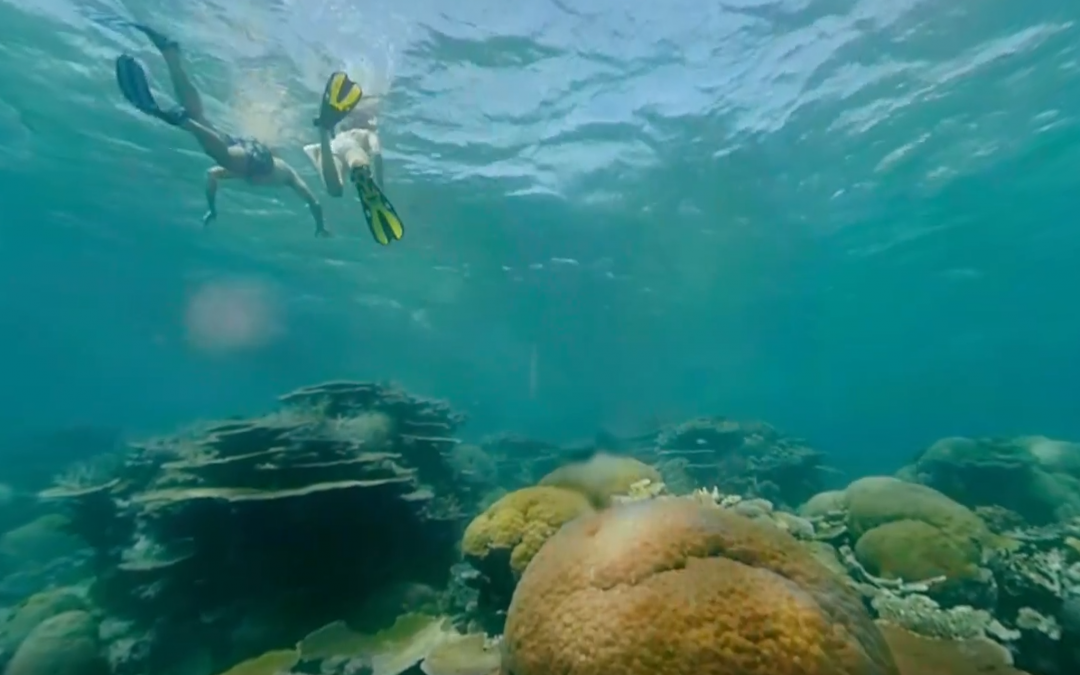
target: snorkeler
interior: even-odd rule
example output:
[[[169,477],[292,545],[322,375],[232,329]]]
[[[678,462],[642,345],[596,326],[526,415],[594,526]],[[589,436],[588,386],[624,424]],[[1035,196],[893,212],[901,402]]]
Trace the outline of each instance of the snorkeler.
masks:
[[[321,174],[328,193],[334,197],[341,197],[346,175],[355,188],[370,231],[379,244],[388,245],[394,240],[400,240],[404,234],[403,224],[395,209],[382,191],[383,179],[381,145],[377,132],[377,121],[375,115],[357,108],[363,90],[342,72],[334,72],[325,85],[319,116],[313,122],[319,130],[320,143],[305,146],[304,150]],[[335,127],[341,123],[347,127],[339,133],[335,133]]]
[[[202,100],[183,67],[177,42],[144,25],[129,24],[148,37],[164,58],[179,105],[166,109],[159,106],[150,88],[145,70],[132,55],[124,54],[116,59],[116,79],[123,95],[137,110],[188,132],[196,139],[207,156],[218,164],[208,170],[206,188],[208,210],[202,219],[205,227],[217,217],[216,196],[220,180],[243,179],[253,185],[289,187],[305,201],[315,221],[315,236],[330,236],[324,226],[322,206],[310,188],[290,165],[274,155],[266,145],[256,139],[235,137],[219,131],[206,119]]]

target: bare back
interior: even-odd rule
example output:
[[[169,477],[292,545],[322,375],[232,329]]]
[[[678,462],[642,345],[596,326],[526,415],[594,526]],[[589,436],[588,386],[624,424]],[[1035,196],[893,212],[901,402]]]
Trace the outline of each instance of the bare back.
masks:
[[[275,157],[273,163],[273,171],[267,175],[256,176],[247,180],[254,185],[265,186],[274,186],[291,185],[295,178],[295,171],[288,163],[279,158]]]

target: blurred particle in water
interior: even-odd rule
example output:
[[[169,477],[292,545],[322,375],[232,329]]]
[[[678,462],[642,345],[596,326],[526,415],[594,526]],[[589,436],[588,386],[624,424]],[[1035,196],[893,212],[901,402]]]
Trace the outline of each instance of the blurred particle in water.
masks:
[[[211,281],[202,285],[190,296],[186,309],[185,324],[188,342],[199,350],[218,353],[256,349],[272,343],[283,331],[279,308],[271,291],[266,285],[250,280]]]

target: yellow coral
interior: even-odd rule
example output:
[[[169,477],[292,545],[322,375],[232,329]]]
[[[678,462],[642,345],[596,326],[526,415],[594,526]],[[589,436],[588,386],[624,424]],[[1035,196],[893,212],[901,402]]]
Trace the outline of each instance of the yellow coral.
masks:
[[[465,555],[482,559],[497,550],[510,551],[510,566],[516,575],[522,572],[545,541],[567,522],[592,510],[588,499],[579,493],[558,487],[536,486],[521,489],[505,495],[472,521],[465,531],[461,547]]]
[[[545,486],[560,487],[576,491],[586,496],[595,507],[600,508],[608,506],[615,495],[628,495],[635,484],[647,480],[653,484],[663,483],[662,476],[655,468],[635,458],[599,453],[585,462],[577,462],[559,467],[542,478],[538,484]]]

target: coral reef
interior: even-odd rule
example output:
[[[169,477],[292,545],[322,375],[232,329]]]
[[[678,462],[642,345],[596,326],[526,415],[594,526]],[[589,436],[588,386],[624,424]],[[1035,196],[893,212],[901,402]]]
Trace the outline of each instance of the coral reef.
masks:
[[[606,433],[570,448],[505,434],[463,444],[456,436],[464,418],[449,407],[378,383],[332,382],[288,393],[270,415],[201,425],[104,454],[78,454],[37,503],[8,504],[0,555],[0,665],[8,675],[273,675],[298,672],[325,675],[546,675],[550,673],[841,675],[1074,675],[1080,668],[1080,446],[1035,435],[1006,439],[942,438],[894,475],[859,478],[840,490],[819,452],[765,424],[705,416],[621,439]]]
[[[485,436],[477,444],[482,450],[495,464],[497,477],[496,484],[508,491],[535,484],[539,477],[546,474],[568,461],[568,450],[553,443],[529,438],[515,434],[504,433]]]
[[[511,435],[492,436],[481,442],[482,447],[499,465],[499,482],[509,489],[532,484],[540,477],[559,470],[568,462],[586,463],[593,455],[611,453],[617,456],[635,458],[654,468],[658,476],[647,476],[655,482],[664,482],[670,494],[688,494],[701,485],[715,485],[725,492],[764,498],[782,507],[794,507],[825,488],[824,479],[830,472],[822,463],[824,456],[800,439],[787,436],[764,422],[741,422],[721,417],[700,417],[678,424],[661,427],[654,431],[623,438],[603,433],[593,442],[573,447],[563,447]]]
[[[799,439],[786,436],[773,427],[762,422],[741,422],[721,417],[701,417],[618,442],[624,452],[658,468],[671,493],[684,494],[701,485],[714,485],[724,492],[763,498],[783,507],[795,506],[825,488],[823,477],[827,470],[822,464],[823,455]]]
[[[854,587],[864,596],[877,617],[921,636],[954,640],[988,638],[1006,647],[1020,669],[1039,675],[1067,675],[1080,669],[1080,651],[1073,648],[1065,625],[1076,625],[1071,616],[1074,597],[1080,597],[1080,521],[1071,520],[1038,527],[1024,524],[1023,518],[1001,506],[989,505],[973,511],[927,486],[887,477],[867,477],[855,481],[840,495],[832,493],[810,499],[800,512],[810,514],[818,538],[835,547]],[[979,515],[989,515],[991,525]]]
[[[42,495],[67,506],[73,529],[95,548],[97,571],[92,597],[112,619],[127,622],[130,639],[154,645],[132,661],[112,664],[117,672],[159,669],[185,641],[197,641],[210,651],[214,664],[228,665],[281,644],[289,644],[316,627],[346,615],[381,588],[402,581],[445,583],[461,529],[477,499],[449,465],[446,456],[458,443],[453,434],[463,418],[443,403],[417,398],[389,386],[334,381],[283,395],[281,410],[261,418],[220,423],[134,446],[110,479],[94,486],[60,486]],[[235,627],[248,624],[257,615],[263,628],[236,634]]]

